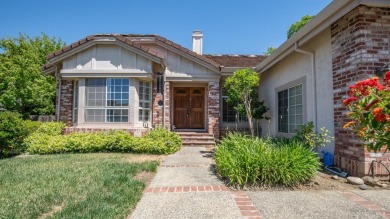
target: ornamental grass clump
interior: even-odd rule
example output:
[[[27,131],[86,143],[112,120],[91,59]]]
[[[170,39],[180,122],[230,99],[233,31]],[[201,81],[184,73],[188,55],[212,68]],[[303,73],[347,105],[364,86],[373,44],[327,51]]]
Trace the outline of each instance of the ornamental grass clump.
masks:
[[[215,156],[217,171],[219,175],[227,180],[229,185],[241,187],[248,186],[273,187],[293,187],[306,182],[313,178],[319,169],[321,164],[317,155],[299,141],[280,141],[273,139],[265,139],[254,137],[250,137],[237,133],[232,133],[222,140],[216,150],[216,156]]]
[[[368,150],[376,152],[380,151],[383,147],[387,147],[388,151],[390,148],[390,70],[383,76],[383,82],[382,84],[377,76],[369,79],[363,80],[349,86],[348,98],[342,102],[348,107],[350,112],[346,115],[352,120],[344,125],[344,128],[353,130],[357,135],[363,139]]]

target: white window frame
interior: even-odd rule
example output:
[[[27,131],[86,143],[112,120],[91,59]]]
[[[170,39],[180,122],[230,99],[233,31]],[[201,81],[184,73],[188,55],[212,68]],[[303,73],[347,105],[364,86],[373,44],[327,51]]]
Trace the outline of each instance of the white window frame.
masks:
[[[152,87],[153,85],[151,81],[147,81],[141,80],[138,83],[139,102],[138,117],[138,121],[141,122],[145,123],[146,122],[151,122],[151,118],[152,114],[151,115],[152,107]],[[149,86],[149,100],[145,99],[144,100],[145,96],[146,93],[144,92],[141,94],[141,83],[150,85]],[[144,120],[144,112],[142,111],[148,111],[148,120]],[[141,103],[145,106],[145,104],[149,103],[149,107],[148,108],[146,107],[141,107]],[[142,86],[143,87],[145,88],[145,86]],[[139,113],[142,112],[141,114]]]
[[[292,130],[291,131],[290,127],[292,124],[290,122],[290,116],[294,116],[296,120],[297,115],[302,117],[302,123],[297,123],[296,121],[293,125],[297,127],[296,128],[300,125],[304,124],[304,115],[303,111],[304,107],[303,100],[303,84],[301,83],[293,86],[291,86],[286,89],[285,89],[278,91],[277,95],[278,103],[279,101],[279,93],[285,91],[287,91],[287,116],[288,114],[287,123],[287,132],[284,132],[280,131],[279,126],[279,116],[280,118],[279,111],[279,104],[277,109],[278,113],[278,128],[277,126],[278,132],[283,133],[290,134],[294,133],[296,129]],[[293,114],[291,114],[290,108],[293,107],[298,108],[296,107],[300,105],[301,105],[302,109],[300,114],[297,114],[296,112]],[[290,93],[292,89],[297,87],[300,86],[301,86],[301,94],[297,95],[289,95],[292,93]],[[295,103],[296,104],[290,104],[290,99],[295,97],[296,98],[299,96],[301,96],[301,103],[299,104]]]
[[[290,88],[292,88],[301,85],[302,87],[302,124],[305,124],[307,120],[307,115],[306,88],[306,76],[299,78],[279,87],[275,88],[275,116],[276,118],[274,122],[275,126],[275,130],[277,134],[278,135],[286,137],[290,137],[293,136],[295,130],[290,130],[289,123],[289,118],[287,118],[287,132],[283,132],[279,131],[279,107],[278,100],[279,102],[278,96],[279,92],[285,91],[286,89],[288,93]],[[289,102],[287,102],[288,112],[287,110],[288,116],[290,111],[289,108]],[[289,100],[289,92],[287,95],[287,96]]]
[[[84,122],[88,124],[96,124],[100,123],[115,124],[128,124],[130,121],[130,109],[129,111],[130,105],[130,82],[131,84],[130,78],[86,78],[85,81],[85,86],[86,88],[85,93],[84,114]],[[108,87],[108,80],[110,80],[111,79],[124,79],[128,80],[128,105],[126,106],[108,106],[107,102],[108,100],[108,92],[109,94]],[[105,81],[105,94],[104,106],[87,106],[88,98],[88,90],[87,81],[91,79],[104,79]],[[127,110],[127,118],[127,122],[120,122],[108,121],[108,110]],[[103,110],[104,112],[104,122],[88,122],[86,112],[88,110]]]

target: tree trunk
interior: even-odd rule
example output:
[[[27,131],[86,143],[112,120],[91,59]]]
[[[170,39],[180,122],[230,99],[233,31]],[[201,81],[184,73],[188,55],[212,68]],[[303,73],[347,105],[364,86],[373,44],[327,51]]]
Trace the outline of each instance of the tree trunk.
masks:
[[[248,95],[245,95],[244,100],[244,104],[247,116],[248,122],[249,122],[249,126],[252,138],[254,135],[254,130],[252,118],[251,111],[251,103],[249,97],[250,94],[246,94]]]

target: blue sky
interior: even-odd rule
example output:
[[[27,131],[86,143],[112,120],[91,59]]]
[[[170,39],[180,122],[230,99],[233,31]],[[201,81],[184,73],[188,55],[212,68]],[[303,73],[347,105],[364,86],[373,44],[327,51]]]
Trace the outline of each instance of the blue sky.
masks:
[[[97,0],[90,1],[74,0],[63,1],[57,0],[0,0],[0,38],[8,36],[16,36],[20,33],[25,33],[31,36],[35,36],[43,32],[51,36],[59,37],[68,44],[78,40],[88,35],[99,33],[121,33],[158,34],[191,49],[191,35],[193,30],[202,30],[204,34],[204,53],[211,54],[262,54],[269,46],[278,47],[286,40],[286,34],[289,26],[306,14],[315,15],[329,4],[331,0],[245,0],[238,1],[220,0],[199,0],[195,1],[181,0],[111,0],[107,1]]]

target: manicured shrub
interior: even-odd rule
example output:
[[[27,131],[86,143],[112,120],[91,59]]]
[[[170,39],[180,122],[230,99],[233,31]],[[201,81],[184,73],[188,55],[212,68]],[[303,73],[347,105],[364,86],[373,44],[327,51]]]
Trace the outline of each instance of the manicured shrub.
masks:
[[[3,111],[5,112],[0,112],[0,158],[2,157],[20,153],[24,150],[23,143],[23,139],[28,135],[28,131],[24,125],[24,122],[21,115],[17,113],[8,111]]]
[[[36,132],[40,133],[55,136],[53,135],[58,135],[62,134],[62,130],[67,126],[62,122],[44,122],[46,123],[42,123],[37,129]]]
[[[155,128],[150,131],[145,137],[146,140],[150,142],[148,148],[143,151],[144,153],[161,154],[169,154],[173,153],[177,151],[181,148],[182,143],[182,139],[181,138],[178,134],[174,132],[170,132],[168,129],[162,128]],[[142,138],[138,139],[141,140]]]
[[[253,137],[249,137],[242,134],[232,133],[222,140],[216,150],[215,160],[218,174],[227,179],[230,185],[239,186],[259,186],[263,187],[274,186],[292,187],[305,182],[313,178],[320,167],[319,156],[300,142],[284,140],[280,141],[273,139],[264,139]]]
[[[61,126],[57,125],[52,129],[52,135],[40,132],[40,130],[49,131],[44,127],[31,135],[25,141],[28,146],[28,152],[34,154],[76,153],[103,152],[127,152],[140,153],[163,154],[168,154],[173,153],[180,149],[181,145],[181,138],[175,133],[170,132],[165,129],[156,129],[151,131],[144,137],[133,137],[128,132],[120,130],[112,130],[108,132],[88,133],[74,133],[67,135],[63,135],[59,134],[58,130],[53,131]]]
[[[30,134],[31,134],[37,131],[38,128],[43,124],[45,123],[39,121],[25,120],[23,124],[24,124],[25,128],[27,129],[27,133]]]

